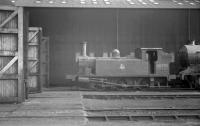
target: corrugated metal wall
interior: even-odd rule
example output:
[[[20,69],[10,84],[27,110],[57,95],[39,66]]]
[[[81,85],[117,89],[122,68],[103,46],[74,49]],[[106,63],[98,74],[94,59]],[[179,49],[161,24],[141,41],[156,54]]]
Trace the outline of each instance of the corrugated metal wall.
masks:
[[[117,12],[117,9],[36,9],[30,9],[30,26],[39,26],[43,27],[44,34],[50,36],[50,84],[53,85],[62,84],[66,84],[65,78],[66,74],[75,74],[77,70],[77,66],[75,63],[75,53],[81,50],[79,42],[88,41],[89,46],[88,49],[89,52],[94,52],[98,56],[102,56],[102,52],[109,52],[117,46],[117,23],[116,19],[118,14],[118,32],[119,48],[123,56],[128,54],[136,48],[141,47],[161,47],[165,50],[169,52],[175,51],[180,48],[183,44],[187,42],[189,38],[194,39],[200,41],[200,10],[191,10],[189,15],[189,10],[173,9],[175,10],[165,9],[119,9]]]
[[[121,10],[120,13],[119,18],[120,16],[119,23],[119,44],[120,50],[125,50],[121,53],[125,54],[129,53],[129,51],[139,47],[159,47],[163,48],[167,51],[174,51],[177,49],[186,42],[187,42],[188,38],[188,23],[187,11],[185,10],[156,10],[158,11],[152,10],[134,10],[136,11],[128,10]],[[122,43],[125,42],[126,44]]]

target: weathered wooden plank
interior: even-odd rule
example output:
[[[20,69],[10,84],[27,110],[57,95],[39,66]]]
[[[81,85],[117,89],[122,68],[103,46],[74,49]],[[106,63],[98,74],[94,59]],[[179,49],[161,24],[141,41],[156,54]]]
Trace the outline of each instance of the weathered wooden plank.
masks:
[[[27,45],[32,46],[39,46],[39,44],[31,42]]]
[[[29,73],[29,76],[40,76],[40,74],[36,73]]]
[[[40,66],[41,70],[41,82],[44,87],[49,87],[49,37],[42,37],[41,47],[39,48],[41,48],[40,55],[41,55],[40,59],[41,63],[40,61],[41,65],[40,63],[41,68]]]
[[[27,100],[28,98],[28,45],[27,40],[28,42],[28,38],[29,32],[28,34],[29,30],[29,12],[26,10],[25,10],[24,14],[25,12],[24,21],[24,34],[26,37],[24,39],[24,53],[25,51],[24,56],[24,62],[25,60],[24,65],[24,78],[25,82],[24,86],[25,84],[25,89],[26,89],[24,93]]]
[[[18,60],[18,56],[16,56],[3,68],[0,72],[0,74],[2,74],[6,71]]]
[[[0,8],[1,12],[0,15],[1,21],[0,26],[1,24],[0,33],[0,68],[4,68],[0,71],[0,103],[4,103],[17,102],[18,100],[17,95],[18,89],[18,85],[17,80],[18,82],[17,67],[17,63],[14,63],[16,59],[17,58],[11,59],[17,55],[17,37],[18,29],[17,22],[17,17],[13,15],[18,15],[17,14],[17,7],[13,7],[3,6],[1,4]]]
[[[24,26],[23,28],[24,20],[24,8],[20,7],[18,10],[18,56],[19,54],[18,63],[18,76],[19,74],[18,83],[18,94],[19,102],[23,102],[25,98],[24,97],[24,93],[22,92],[26,92],[24,90],[24,73],[25,75],[23,68],[24,70],[24,62],[23,64],[24,58],[24,37],[23,39],[24,33]]]
[[[0,33],[13,33],[17,34],[18,33],[18,29],[14,29],[6,28],[0,28]]]
[[[40,31],[36,31],[29,39],[28,42],[30,43],[35,36],[36,38],[36,36],[39,32]]]
[[[0,50],[3,51],[17,51],[17,47],[18,41],[17,43],[18,39],[17,34],[0,34]]]
[[[0,80],[0,97],[17,97],[17,92],[19,91],[16,90],[18,85],[17,84],[17,80],[13,79],[14,80],[2,79],[4,80]]]
[[[0,67],[1,69],[0,70],[4,68],[13,58],[13,56],[1,56],[0,59]],[[18,71],[17,66],[17,62],[15,62],[10,68],[3,73],[4,74],[17,74],[17,69]]]
[[[38,48],[38,53],[39,53],[38,57],[39,63],[38,62],[39,68],[39,72],[38,70],[39,77],[37,79],[39,80],[37,80],[39,84],[38,87],[38,91],[41,92],[42,92],[42,88],[43,86],[41,82],[41,52],[40,54],[41,50],[41,46],[42,36],[42,29],[41,28],[40,33],[39,37],[40,35],[39,39],[39,43],[38,41],[39,46],[37,46]]]
[[[37,31],[38,29],[38,31],[42,31],[42,28],[40,27],[29,27],[29,32],[33,31]]]
[[[28,38],[29,36],[28,47],[28,68],[29,72],[28,77],[28,87],[29,93],[35,92],[33,93],[41,92],[42,90],[42,86],[40,80],[40,51],[40,47],[42,36],[42,28],[38,27],[29,27],[29,33]]]
[[[16,56],[17,54],[17,52],[15,51],[1,51],[0,49],[0,56]]]
[[[35,61],[29,69],[29,74],[30,72],[38,63],[38,61]]]
[[[16,9],[11,15],[0,24],[0,28],[2,28],[4,26],[11,20],[18,14],[18,9]]]
[[[27,45],[26,40],[27,42],[28,23],[27,18],[28,15],[24,12],[24,8],[23,7],[19,7],[18,12],[18,77],[18,102],[23,102],[27,96],[26,93],[26,86],[25,81],[27,78],[27,71],[26,64],[27,60],[26,55],[27,49]]]
[[[28,81],[29,85],[28,83],[29,91],[29,93],[35,92],[36,93],[41,92],[40,86],[39,83],[39,79],[40,75],[34,75],[36,76],[32,75],[28,77]]]
[[[28,60],[31,61],[38,61],[38,59],[32,57],[28,57]]]
[[[13,80],[18,79],[18,75],[16,74],[0,74],[0,80]]]
[[[47,56],[46,54],[47,60],[47,66],[45,67],[47,67],[46,71],[47,77],[47,83],[46,81],[48,88],[50,85],[50,44],[49,46],[50,42],[50,38],[48,36],[46,45],[47,51]]]

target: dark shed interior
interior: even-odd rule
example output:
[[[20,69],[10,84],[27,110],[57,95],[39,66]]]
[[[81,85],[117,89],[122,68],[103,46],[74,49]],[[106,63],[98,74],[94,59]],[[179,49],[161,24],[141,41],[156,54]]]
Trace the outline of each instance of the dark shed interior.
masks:
[[[108,9],[80,8],[68,8],[64,9],[54,8],[29,8],[30,16],[30,26],[42,27],[44,35],[50,37],[50,86],[63,85],[68,85],[66,78],[66,75],[71,74],[76,74],[77,70],[77,65],[75,61],[75,53],[81,51],[81,47],[80,43],[84,41],[88,41],[88,52],[93,52],[97,56],[102,56],[103,52],[110,52],[118,46],[122,56],[126,56],[136,48],[141,47],[161,47],[167,52],[176,52],[179,48],[190,40],[195,40],[200,43],[200,9],[116,9],[112,8]]]

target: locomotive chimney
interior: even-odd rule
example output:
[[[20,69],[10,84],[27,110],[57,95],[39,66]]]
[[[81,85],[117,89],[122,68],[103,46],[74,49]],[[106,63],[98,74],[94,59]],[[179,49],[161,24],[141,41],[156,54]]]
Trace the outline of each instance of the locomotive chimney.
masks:
[[[81,43],[82,45],[82,56],[86,57],[87,55],[87,42],[85,41]]]
[[[194,39],[192,42],[192,45],[196,45],[196,43]]]

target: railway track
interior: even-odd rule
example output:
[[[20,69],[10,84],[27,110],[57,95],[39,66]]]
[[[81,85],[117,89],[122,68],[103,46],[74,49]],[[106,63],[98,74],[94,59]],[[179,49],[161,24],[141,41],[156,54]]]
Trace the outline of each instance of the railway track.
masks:
[[[109,94],[105,95],[97,95],[93,94],[95,95],[83,95],[83,98],[88,99],[101,99],[108,100],[112,99],[110,100],[119,99],[198,99],[200,98],[200,94],[172,94],[170,95],[171,94],[165,95],[167,94],[161,95],[163,94],[155,95],[150,95],[148,94],[144,95],[146,94],[142,95],[107,95]]]
[[[147,120],[151,120],[155,121],[162,120],[168,121],[181,120],[186,120],[190,119],[195,120],[193,119],[200,121],[200,108],[122,108],[124,109],[118,108],[112,108],[110,109],[88,109],[84,110],[87,112],[87,118],[90,120],[98,120],[105,121],[122,120],[130,121]]]
[[[96,92],[92,93],[83,94],[83,99],[86,99],[86,105],[84,110],[87,114],[86,119],[93,121],[115,121],[120,120],[133,121],[144,120],[161,121],[190,120],[196,120],[200,121],[200,106],[197,105],[200,98],[200,93],[196,92],[138,92],[136,93],[132,92],[128,93],[124,92],[112,92],[108,93],[100,92]],[[98,100],[96,104],[92,102],[93,99]],[[110,105],[113,104],[119,103],[119,105]],[[100,105],[102,100],[103,107]],[[183,102],[182,106],[180,102]],[[148,103],[145,106],[144,103]],[[162,102],[167,104],[160,103]],[[145,102],[140,102],[143,101]]]

